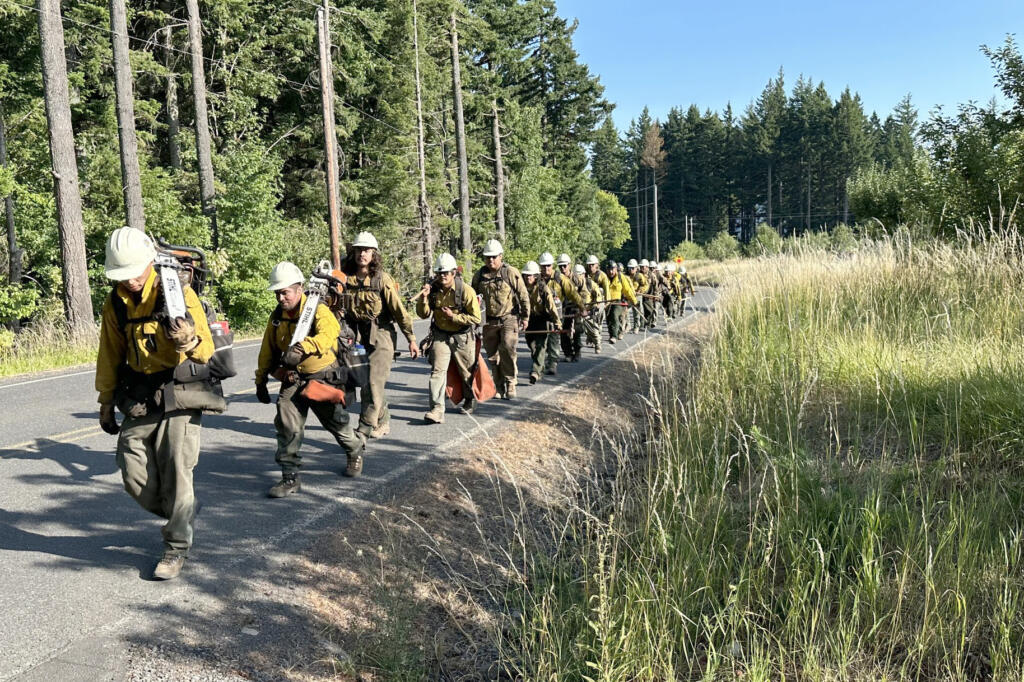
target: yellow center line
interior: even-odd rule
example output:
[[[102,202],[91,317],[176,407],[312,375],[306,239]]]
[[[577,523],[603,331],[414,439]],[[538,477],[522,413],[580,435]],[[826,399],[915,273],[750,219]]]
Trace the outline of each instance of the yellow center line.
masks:
[[[75,442],[92,436],[102,432],[102,429],[98,425],[93,425],[54,435],[41,437],[20,443],[7,446],[0,446],[0,451],[5,450],[32,450],[36,451],[62,444]]]

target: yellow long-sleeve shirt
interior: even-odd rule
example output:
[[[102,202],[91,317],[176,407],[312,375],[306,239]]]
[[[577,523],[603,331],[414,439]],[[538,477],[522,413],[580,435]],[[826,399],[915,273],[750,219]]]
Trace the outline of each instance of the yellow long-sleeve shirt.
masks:
[[[633,289],[632,282],[629,277],[621,273],[617,273],[615,277],[609,279],[609,291],[608,300],[613,302],[624,300],[633,305],[637,305],[637,298]]]
[[[640,295],[648,293],[650,282],[647,276],[638,270],[630,276],[635,293]]]
[[[454,312],[452,319],[448,319],[440,310],[447,307],[455,311],[460,307],[456,302],[456,288],[454,284],[446,289],[440,289],[436,294],[419,297],[416,307],[417,315],[422,319],[426,319],[433,315],[433,324],[442,330],[455,333],[479,324],[481,320],[481,311],[476,292],[470,285],[464,283],[462,287],[462,312]]]
[[[570,278],[563,275],[557,274],[546,280],[545,282],[555,298],[559,299],[565,305],[573,305],[579,308],[583,307],[584,303]]]
[[[610,282],[608,276],[602,271],[599,268],[596,272],[588,274],[589,278],[602,288],[604,295],[604,300],[610,300],[611,297],[610,292]]]
[[[120,367],[125,364],[134,371],[144,374],[153,374],[173,368],[187,359],[202,364],[208,362],[214,351],[214,345],[202,305],[194,291],[188,287],[184,288],[185,304],[194,324],[199,344],[187,352],[179,353],[163,327],[153,316],[162,311],[156,309],[160,288],[157,270],[153,268],[142,289],[137,302],[131,293],[119,284],[114,293],[124,304],[128,321],[124,329],[120,328],[112,299],[108,296],[102,310],[95,387],[99,394],[98,403],[105,404],[113,402]]]
[[[329,367],[337,361],[335,351],[341,326],[336,317],[325,304],[319,302],[308,335],[300,342],[303,352],[310,354],[302,360],[296,368],[301,374],[313,374]],[[265,330],[259,355],[255,378],[256,384],[265,383],[270,372],[274,370],[281,356],[288,348],[301,312],[307,300],[307,296],[303,294],[299,304],[293,312],[282,311],[278,314],[272,314]]]

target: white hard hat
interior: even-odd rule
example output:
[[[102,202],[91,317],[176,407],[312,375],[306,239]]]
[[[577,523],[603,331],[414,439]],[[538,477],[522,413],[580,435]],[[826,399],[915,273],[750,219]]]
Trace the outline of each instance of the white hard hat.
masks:
[[[549,266],[554,265],[554,260],[553,255],[549,252],[545,252],[540,255],[538,262],[538,266]]]
[[[650,266],[650,262],[646,259],[642,259],[639,263],[640,268],[641,267],[648,267]]]
[[[535,261],[528,261],[522,269],[521,274],[526,275],[539,275],[540,271],[538,263]]]
[[[586,264],[589,265],[599,264],[599,260],[596,255],[589,255],[586,260]]]
[[[629,259],[629,260],[626,265],[627,268],[634,268],[638,267],[638,263],[637,263],[636,259]]]
[[[567,265],[571,263],[571,259],[569,255],[563,252],[559,257],[557,263],[559,266],[563,265]]]
[[[140,276],[155,259],[156,255],[156,249],[150,237],[140,230],[128,227],[122,227],[115,230],[109,238],[106,246],[105,265],[105,274],[110,280],[121,281],[133,279]]]
[[[448,272],[455,271],[458,267],[455,259],[450,253],[442,253],[436,258],[433,270],[437,273]]]
[[[487,241],[482,255],[486,257],[502,255],[503,253],[503,248],[501,243],[498,240],[492,239]]]
[[[674,263],[671,263],[667,264],[666,269],[669,272],[676,272],[677,268],[675,264]]]
[[[353,247],[362,248],[368,248],[379,249],[378,241],[377,240],[372,233],[364,231],[358,234],[352,245]]]
[[[653,264],[656,271],[661,271],[664,269],[662,264],[657,262]]]
[[[573,269],[574,274],[585,274],[586,270],[582,264],[576,264]]]
[[[277,264],[272,270],[269,277],[269,284],[268,291],[278,291],[294,284],[298,284],[303,283],[305,279],[301,270],[294,264],[288,261],[284,261]]]
[[[686,270],[685,266],[681,266],[683,265],[679,266],[679,272],[682,274],[686,274],[687,271]]]

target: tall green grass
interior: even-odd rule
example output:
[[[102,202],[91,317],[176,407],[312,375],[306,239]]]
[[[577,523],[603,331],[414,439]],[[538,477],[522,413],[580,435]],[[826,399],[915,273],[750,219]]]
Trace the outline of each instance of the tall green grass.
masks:
[[[844,258],[821,253],[760,259],[731,272],[720,293],[713,333],[691,378],[669,367],[653,382],[646,439],[607,443],[615,470],[612,480],[597,478],[579,492],[576,505],[545,542],[556,551],[532,554],[505,597],[517,621],[501,642],[509,673],[533,680],[803,679],[807,680],[1024,680],[1024,553],[1021,546],[1024,446],[1024,243],[1012,232],[963,235],[958,244],[915,244],[902,237],[873,243]]]

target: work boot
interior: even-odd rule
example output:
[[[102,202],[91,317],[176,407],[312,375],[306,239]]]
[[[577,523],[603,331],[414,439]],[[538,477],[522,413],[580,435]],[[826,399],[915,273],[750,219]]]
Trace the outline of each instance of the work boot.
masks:
[[[475,410],[478,405],[478,401],[472,396],[467,397],[463,403],[462,410],[464,414],[472,414]]]
[[[506,383],[505,390],[503,396],[502,396],[504,400],[513,400],[516,396],[516,383],[511,381]]]
[[[617,341],[617,338],[613,336],[611,338],[610,336],[609,343],[611,345],[615,345]]]
[[[445,409],[443,405],[433,406],[424,416],[424,420],[428,423],[439,424],[444,424],[444,417]]]
[[[154,568],[153,577],[156,580],[171,580],[179,576],[185,560],[185,555],[178,553],[166,552]]]
[[[529,383],[532,385],[536,384],[539,379],[540,379],[539,375],[535,373],[531,373],[529,377]]]
[[[545,375],[553,376],[557,375],[557,369],[554,367],[547,369],[544,372]]]
[[[363,465],[363,452],[366,450],[360,450],[358,453],[347,453],[347,465],[343,475],[352,478],[357,477],[362,473]]]
[[[386,436],[390,433],[390,421],[383,423],[379,423],[377,427],[370,432],[369,437],[374,439],[379,438]]]
[[[272,498],[282,498],[301,490],[301,486],[297,474],[291,473],[284,473],[280,482],[271,488],[268,492],[268,496]]]

